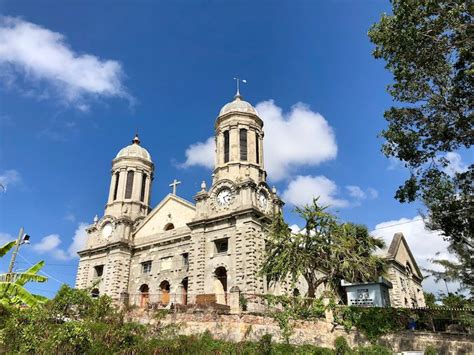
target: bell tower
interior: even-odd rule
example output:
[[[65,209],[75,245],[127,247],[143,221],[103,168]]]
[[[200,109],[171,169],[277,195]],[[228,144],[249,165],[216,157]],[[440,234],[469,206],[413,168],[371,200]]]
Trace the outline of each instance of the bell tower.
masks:
[[[153,179],[154,166],[150,155],[147,150],[141,147],[138,135],[132,140],[132,144],[120,150],[114,160],[112,161],[111,180],[108,199],[105,209],[105,214],[116,217],[123,216],[127,216],[134,220],[139,217],[146,216],[150,209],[150,201],[151,183]]]
[[[258,183],[266,181],[266,173],[264,169],[263,154],[263,121],[258,115],[254,107],[243,99],[238,91],[233,101],[223,106],[215,123],[216,155],[213,183],[223,179],[227,179],[232,180],[249,178]]]
[[[200,190],[195,196],[196,212],[194,220],[188,224],[192,231],[193,246],[190,252],[190,271],[189,292],[196,294],[214,294],[219,298],[235,286],[243,292],[262,293],[266,290],[265,279],[258,274],[265,247],[265,234],[273,214],[281,209],[283,203],[276,194],[276,190],[269,187],[266,181],[266,173],[264,169],[263,149],[264,123],[253,106],[244,100],[238,90],[233,100],[222,107],[215,122],[215,141],[216,145],[215,166],[212,177],[212,185],[208,190],[204,181]]]
[[[94,217],[94,223],[86,228],[87,236],[86,248],[78,253],[80,258],[75,287],[86,288],[96,284],[95,294],[105,293],[116,299],[122,294],[128,290],[128,271],[130,267],[131,253],[133,242],[132,236],[134,229],[146,216],[150,210],[150,204],[151,184],[153,179],[154,165],[147,150],[140,146],[140,141],[137,134],[131,144],[121,149],[112,162],[111,177],[109,192],[103,218]]]

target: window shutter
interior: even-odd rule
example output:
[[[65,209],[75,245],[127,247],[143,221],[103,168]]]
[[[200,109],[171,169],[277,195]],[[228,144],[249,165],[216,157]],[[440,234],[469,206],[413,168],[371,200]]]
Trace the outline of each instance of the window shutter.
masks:
[[[132,194],[133,184],[134,176],[134,172],[132,171],[128,171],[127,175],[126,186],[125,197],[126,199],[130,199]]]
[[[224,134],[224,163],[230,162],[229,161],[229,154],[230,148],[229,135],[229,131],[225,131]]]
[[[142,182],[141,186],[140,201],[142,201],[143,203],[145,196],[145,192],[147,176],[144,172],[142,175]]]
[[[115,175],[115,185],[114,189],[113,200],[116,200],[117,198],[118,189],[119,183],[119,178],[120,174],[117,172]]]
[[[247,130],[245,129],[240,129],[240,160],[245,161],[247,161]]]

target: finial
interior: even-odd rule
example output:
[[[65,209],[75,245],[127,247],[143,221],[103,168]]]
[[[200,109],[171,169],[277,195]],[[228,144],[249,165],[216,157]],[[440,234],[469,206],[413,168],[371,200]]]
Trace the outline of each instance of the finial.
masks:
[[[241,79],[237,77],[232,78],[235,80],[236,80],[237,89],[236,93],[234,97],[234,99],[242,99],[242,97],[240,93],[240,80],[242,83],[246,83],[248,82],[244,79]]]
[[[275,194],[277,193],[277,190],[275,186],[273,186],[272,189],[272,193]]]
[[[96,224],[97,223],[99,219],[97,213],[94,218],[94,223]]]
[[[206,182],[203,180],[201,184],[201,189],[202,191],[206,191],[207,185],[206,187]]]
[[[133,140],[132,141],[133,144],[137,144],[138,146],[140,144],[140,140],[137,133],[136,135],[135,133],[135,136]]]

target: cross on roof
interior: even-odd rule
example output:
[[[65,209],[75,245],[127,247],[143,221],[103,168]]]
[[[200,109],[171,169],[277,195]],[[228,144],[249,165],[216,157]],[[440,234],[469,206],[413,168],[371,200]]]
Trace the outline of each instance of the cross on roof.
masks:
[[[172,187],[172,194],[175,195],[176,195],[176,193],[177,185],[181,184],[181,181],[179,181],[175,179],[174,179],[172,183],[168,186]]]

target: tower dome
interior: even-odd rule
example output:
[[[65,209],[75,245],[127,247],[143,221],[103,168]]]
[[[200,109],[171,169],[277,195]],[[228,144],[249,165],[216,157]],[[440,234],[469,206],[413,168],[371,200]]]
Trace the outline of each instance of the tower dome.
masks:
[[[244,113],[256,115],[258,116],[258,114],[256,110],[251,104],[246,101],[243,100],[240,94],[235,95],[235,96],[233,101],[228,103],[221,108],[219,115],[220,116],[233,112],[238,113]]]
[[[140,146],[140,141],[137,134],[132,141],[132,144],[125,147],[119,151],[115,159],[127,157],[136,158],[141,158],[146,160],[151,161],[151,156],[148,151],[144,148]]]

